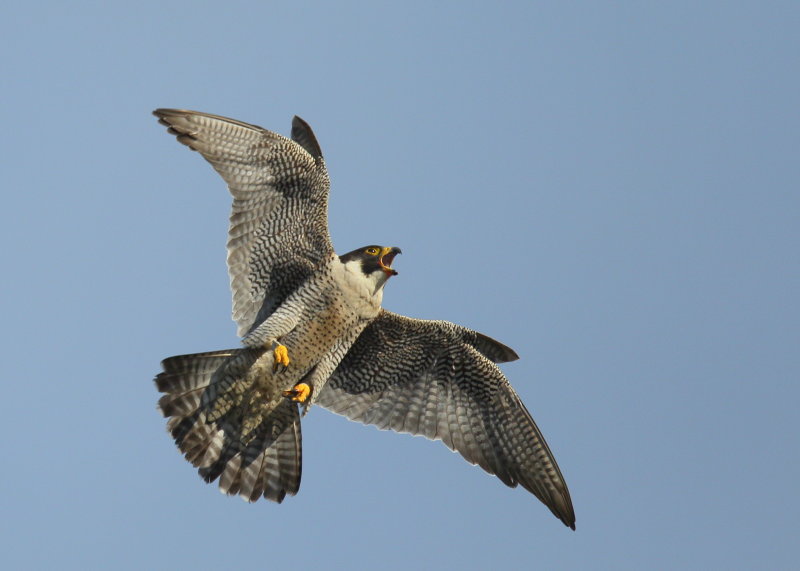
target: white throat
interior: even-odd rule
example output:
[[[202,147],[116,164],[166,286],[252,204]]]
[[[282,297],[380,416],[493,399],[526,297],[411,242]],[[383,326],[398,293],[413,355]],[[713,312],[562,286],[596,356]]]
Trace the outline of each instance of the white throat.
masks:
[[[333,264],[333,272],[334,278],[344,295],[344,299],[362,318],[372,318],[379,312],[382,301],[383,291],[387,278],[382,272],[375,272],[366,276],[362,271],[361,262],[355,259],[343,264],[336,258]]]

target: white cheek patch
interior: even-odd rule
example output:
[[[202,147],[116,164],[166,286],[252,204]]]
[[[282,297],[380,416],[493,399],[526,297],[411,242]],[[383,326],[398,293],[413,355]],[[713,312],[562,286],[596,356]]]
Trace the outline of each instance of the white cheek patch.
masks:
[[[375,281],[372,275],[365,275],[362,270],[361,263],[359,260],[352,260],[343,265],[343,276],[346,283],[351,289],[358,291],[362,294],[371,295],[375,288]]]
[[[358,288],[359,286],[364,287],[368,284],[368,278],[363,273],[361,269],[361,262],[357,260],[352,260],[343,265],[343,267],[345,280],[351,287]]]
[[[346,273],[350,273],[356,275],[363,275],[361,268],[361,262],[358,260],[351,260],[343,265],[344,270]]]
[[[344,289],[354,293],[359,297],[369,299],[380,304],[382,296],[382,287],[386,281],[384,272],[374,272],[368,275],[364,274],[362,270],[361,261],[357,260],[352,260],[340,266],[341,270],[340,276],[344,286]]]

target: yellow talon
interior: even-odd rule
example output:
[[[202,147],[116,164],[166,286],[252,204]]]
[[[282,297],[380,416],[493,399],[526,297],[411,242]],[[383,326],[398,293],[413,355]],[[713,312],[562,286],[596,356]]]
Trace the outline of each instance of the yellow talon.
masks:
[[[280,364],[285,368],[289,365],[290,361],[287,348],[284,346],[279,344],[274,350],[275,368]]]
[[[311,389],[309,385],[305,383],[298,383],[293,389],[289,390],[283,392],[283,395],[291,398],[291,400],[295,402],[304,403],[310,397]]]

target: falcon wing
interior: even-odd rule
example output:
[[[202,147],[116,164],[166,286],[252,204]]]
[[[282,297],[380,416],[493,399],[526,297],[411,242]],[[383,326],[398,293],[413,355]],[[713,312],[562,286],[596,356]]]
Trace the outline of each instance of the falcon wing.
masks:
[[[541,500],[563,522],[574,530],[575,517],[567,486],[555,460],[532,417],[495,363],[515,359],[516,355],[512,350],[488,337],[448,322],[418,320],[383,311],[362,333],[320,393],[318,404],[334,412],[363,423],[442,441],[470,462],[495,475],[510,487],[521,485]]]
[[[257,126],[218,116],[187,110],[159,109],[153,112],[180,142],[201,154],[225,180],[233,197],[229,231],[227,260],[232,292],[233,318],[238,325],[238,336],[244,336],[268,316],[333,253],[327,223],[329,179],[319,146],[309,126],[297,116],[293,119],[292,140]]]

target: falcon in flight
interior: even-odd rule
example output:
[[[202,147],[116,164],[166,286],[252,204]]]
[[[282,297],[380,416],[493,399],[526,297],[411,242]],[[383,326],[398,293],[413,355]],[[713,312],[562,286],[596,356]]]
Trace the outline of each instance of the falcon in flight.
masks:
[[[391,266],[400,248],[369,245],[340,256],[334,252],[327,225],[329,179],[319,144],[308,124],[295,116],[290,139],[250,124],[218,116],[186,110],[158,109],[154,113],[179,142],[200,153],[224,179],[233,198],[227,247],[227,261],[232,291],[233,313],[243,345],[239,348],[165,358],[155,383],[162,394],[158,406],[179,449],[207,483],[218,480],[221,491],[254,502],[262,496],[277,502],[298,492],[301,475],[301,417],[313,403],[365,424],[438,440],[511,487],[521,485],[538,498],[566,525],[575,530],[575,517],[567,485],[540,430],[496,364],[519,358],[513,350],[485,335],[448,322],[414,319],[381,309],[384,284],[397,273]]]

